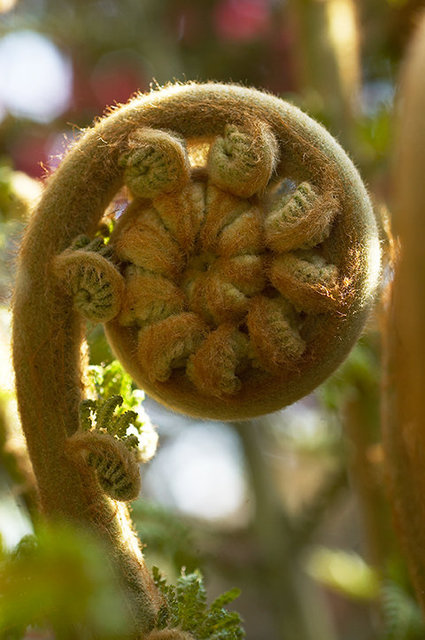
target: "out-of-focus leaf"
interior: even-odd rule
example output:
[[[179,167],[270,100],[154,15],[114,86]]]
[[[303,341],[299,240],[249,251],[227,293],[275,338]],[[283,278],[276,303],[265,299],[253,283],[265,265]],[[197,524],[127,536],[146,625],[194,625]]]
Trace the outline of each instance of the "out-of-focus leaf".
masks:
[[[357,389],[366,391],[378,397],[380,369],[379,358],[374,346],[365,338],[355,346],[350,355],[340,368],[323,384],[319,388],[317,392],[320,400],[327,409],[333,411],[337,410],[341,407],[344,400],[351,392]]]
[[[37,538],[25,537],[14,552],[2,560],[0,566],[0,637],[7,638],[17,634],[28,626],[52,627],[62,633],[81,627],[96,635],[106,638],[129,632],[127,609],[105,549],[87,533],[62,526],[41,530]]]
[[[35,180],[21,171],[14,171],[8,164],[0,163],[0,220],[23,219],[27,217],[32,207],[41,195],[42,189],[42,183]]]
[[[379,594],[379,580],[375,571],[356,553],[329,549],[320,547],[313,550],[308,559],[306,565],[307,572],[317,581],[331,589],[342,594],[351,599],[358,600],[375,600]]]

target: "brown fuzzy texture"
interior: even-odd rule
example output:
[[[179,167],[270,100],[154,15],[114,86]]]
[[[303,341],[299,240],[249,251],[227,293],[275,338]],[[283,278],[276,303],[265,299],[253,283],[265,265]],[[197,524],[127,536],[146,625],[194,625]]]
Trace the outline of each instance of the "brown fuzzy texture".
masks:
[[[134,131],[129,137],[127,145],[129,150],[120,157],[120,165],[124,167],[124,177],[126,184],[133,196],[152,198],[159,194],[172,192],[182,188],[189,179],[190,171],[190,165],[181,139],[159,130],[146,128]]]
[[[248,201],[226,193],[218,189],[214,185],[210,185],[207,191],[206,202],[206,218],[200,233],[200,240],[203,250],[213,252],[225,257],[243,254],[256,253],[262,250],[264,246],[262,227],[262,216],[259,208]]]
[[[139,632],[150,631],[161,602],[146,568],[124,506],[101,495],[95,477],[91,480],[65,453],[67,439],[78,430],[78,414],[83,388],[80,361],[83,326],[66,287],[59,288],[54,266],[56,258],[82,233],[92,237],[109,203],[122,186],[129,156],[143,146],[146,130],[162,130],[155,140],[174,140],[176,183],[168,172],[168,159],[158,162],[167,180],[155,178],[155,186],[178,198],[185,188],[198,194],[188,206],[200,233],[191,234],[186,225],[179,238],[161,204],[157,210],[144,186],[142,196],[127,169],[127,178],[137,197],[116,226],[114,245],[125,276],[127,262],[167,279],[180,287],[199,237],[206,243],[199,253],[210,252],[220,259],[253,254],[263,259],[266,276],[270,249],[265,246],[262,190],[267,189],[267,180],[289,177],[297,184],[309,182],[320,197],[332,193],[332,203],[337,198],[339,212],[320,251],[328,263],[337,267],[345,304],[343,313],[307,314],[299,328],[307,347],[294,366],[280,366],[277,376],[254,364],[240,374],[241,390],[222,398],[201,393],[188,378],[184,367],[173,368],[176,354],[163,356],[169,365],[159,367],[161,377],[172,364],[168,380],[152,382],[149,360],[138,361],[138,334],[180,315],[170,316],[141,330],[136,326],[125,327],[115,318],[107,324],[107,333],[115,352],[135,379],[154,397],[175,409],[192,415],[223,419],[241,419],[275,410],[305,395],[328,376],[345,357],[361,331],[372,302],[379,272],[379,241],[369,198],[354,166],[328,133],[296,108],[268,94],[238,86],[185,84],[168,87],[143,95],[114,110],[81,137],[46,184],[44,194],[30,220],[19,257],[14,304],[14,359],[19,408],[45,514],[49,517],[75,521],[96,530],[108,544],[126,592],[130,618]],[[251,160],[264,154],[266,171],[259,171],[254,194],[247,199],[246,183],[233,220],[228,193],[216,186],[216,194],[198,206],[206,179],[197,174],[189,184],[184,147],[197,148],[229,133],[228,124],[251,140],[237,147],[256,171],[262,167]],[[196,323],[189,306],[190,326],[200,323],[198,337],[217,327],[199,316]],[[227,276],[215,277],[214,288],[228,292]],[[217,308],[207,292],[207,313],[217,314]],[[202,210],[210,213],[211,223],[203,225]],[[186,345],[181,351],[182,361],[192,355]],[[210,209],[213,198],[222,214]],[[242,297],[256,295],[241,288]],[[240,331],[246,335],[246,327],[241,319]],[[233,297],[222,295],[225,305]],[[273,152],[273,139],[279,151]],[[244,281],[244,271],[237,276]]]
[[[163,226],[161,220],[153,208],[144,209],[136,200],[131,209],[128,223],[114,243],[114,247],[117,258],[124,262],[128,262],[148,271],[152,271],[174,280],[184,268],[184,255],[178,244]],[[135,211],[140,208],[140,215],[135,218]]]
[[[306,346],[297,329],[294,314],[288,302],[284,299],[274,299],[258,296],[252,302],[247,318],[247,322],[254,358],[258,363],[257,365],[272,373],[278,373],[282,367],[290,368],[304,353]]]
[[[156,323],[145,329],[140,330],[138,341],[138,357],[141,364],[149,370],[149,376],[152,381],[167,381],[173,370],[184,366],[190,354],[196,351],[206,336],[208,331],[204,322],[195,313],[181,313],[176,315],[171,315],[166,319]]]
[[[320,255],[310,252],[298,253],[299,254],[288,253],[277,257],[272,262],[269,275],[271,284],[288,300],[292,303],[297,310],[312,313],[323,313],[343,308],[343,302],[338,281],[338,270],[336,266],[328,264]]]
[[[357,337],[373,297],[379,273],[379,240],[368,197],[350,161],[326,132],[293,107],[264,94],[236,87],[223,91],[219,85],[190,86],[169,88],[140,101],[141,111],[173,139],[185,138],[189,153],[202,139],[212,141],[205,170],[194,170],[188,183],[183,170],[181,191],[160,193],[150,200],[148,193],[140,193],[118,222],[111,244],[120,260],[148,271],[152,286],[137,298],[137,288],[128,280],[132,308],[141,310],[108,323],[106,330],[116,352],[135,379],[153,396],[175,409],[198,415],[224,419],[238,419],[277,409],[307,393],[337,366]],[[210,386],[192,373],[193,361],[202,367],[196,353],[204,339],[220,327],[230,325],[247,336],[250,343],[240,385],[228,385],[228,393],[216,392],[220,384]],[[274,317],[265,324],[253,301],[261,292],[266,300],[281,299],[291,319],[284,332]],[[271,178],[276,182],[281,177],[289,177],[298,185],[289,196],[264,193]],[[193,314],[203,323],[195,341],[182,337],[184,317],[194,323]],[[223,162],[233,161],[239,168],[234,175],[229,164],[223,174],[229,181],[216,180]],[[144,300],[159,310],[159,316],[143,314]],[[166,344],[165,326],[176,327],[176,334],[168,333],[170,344]],[[280,330],[285,337],[280,353],[276,346]],[[253,158],[266,157],[263,173]],[[259,174],[258,183],[247,170],[248,165]],[[139,141],[143,145],[143,128],[137,127]],[[286,338],[293,332],[292,350]],[[152,111],[150,100],[162,107]],[[227,374],[232,379],[231,357]],[[225,350],[233,351],[230,338]],[[246,162],[244,173],[240,168]]]
[[[388,313],[385,329],[383,407],[383,430],[387,476],[391,490],[390,495],[398,528],[421,609],[425,612],[425,449],[424,443],[425,417],[424,393],[425,383],[425,264],[422,232],[425,222],[425,183],[424,178],[425,154],[425,84],[424,79],[425,57],[425,14],[423,14],[418,30],[410,48],[402,76],[394,180],[396,186],[394,208],[394,222],[401,248],[401,254],[397,263],[392,295],[387,308]]]
[[[217,137],[211,147],[207,164],[209,176],[212,183],[221,189],[243,198],[247,198],[264,191],[269,181],[278,159],[278,146],[274,136],[265,123],[258,121],[252,131],[245,132],[234,125],[226,125],[223,136]]]
[[[157,194],[152,200],[143,192],[131,203],[119,221],[110,243],[124,266],[123,274],[149,270],[149,287],[141,279],[138,293],[134,275],[126,275],[128,307],[116,322],[109,324],[108,332],[119,355],[132,373],[150,393],[173,407],[203,416],[237,418],[277,408],[288,402],[285,393],[292,399],[292,381],[300,382],[306,367],[312,370],[318,365],[316,352],[329,347],[333,332],[347,331],[348,323],[338,325],[338,318],[357,323],[359,296],[356,292],[362,272],[361,254],[366,248],[353,241],[354,227],[344,227],[347,203],[338,173],[332,174],[328,159],[321,158],[320,178],[315,172],[314,154],[304,180],[304,165],[295,167],[286,147],[278,151],[275,134],[262,120],[252,118],[249,126],[225,125],[223,135],[213,139],[204,169],[193,169],[190,182],[185,182],[180,192]],[[269,196],[266,188],[275,170],[278,155],[282,153],[281,177],[289,177],[299,185],[288,196],[274,186]],[[129,327],[124,351],[116,346],[120,324]],[[375,261],[380,262],[377,238],[371,221],[371,238],[364,239],[374,245]],[[138,336],[137,357],[133,341],[137,327],[143,327]],[[138,129],[138,138],[143,148],[143,129]],[[312,151],[306,143],[304,154]],[[175,139],[178,134],[163,132]],[[287,132],[281,144],[288,143]],[[280,405],[275,403],[279,389]]]
[[[312,185],[307,182],[302,182],[297,188],[287,202],[279,203],[270,211],[265,222],[265,231],[266,245],[274,251],[280,253],[303,247],[312,247],[324,241],[329,235],[331,231],[331,225],[338,212],[338,200],[331,194],[318,195]]]
[[[211,332],[196,352],[189,360],[187,370],[188,376],[199,390],[201,392],[221,398],[235,393],[241,388],[241,382],[237,374],[238,370],[243,368],[244,361],[247,361],[249,339],[235,327],[231,325],[222,324],[216,330]]]
[[[162,194],[153,200],[153,205],[161,220],[163,225],[176,240],[180,247],[184,248],[185,252],[190,252],[194,250],[196,239],[204,219],[205,207],[205,189],[203,184],[199,182],[187,184],[179,193],[171,194]]]
[[[171,280],[156,274],[132,266],[127,268],[126,277],[126,287],[119,320],[120,324],[127,326],[137,325],[141,327],[166,318],[171,315],[182,312],[185,308],[186,300],[183,293]]]
[[[97,253],[81,250],[69,250],[65,251],[54,259],[54,269],[57,276],[60,280],[60,286],[66,288],[72,297],[75,308],[87,319],[93,322],[107,322],[118,315],[120,310],[124,294],[124,281],[121,275],[112,263]]]

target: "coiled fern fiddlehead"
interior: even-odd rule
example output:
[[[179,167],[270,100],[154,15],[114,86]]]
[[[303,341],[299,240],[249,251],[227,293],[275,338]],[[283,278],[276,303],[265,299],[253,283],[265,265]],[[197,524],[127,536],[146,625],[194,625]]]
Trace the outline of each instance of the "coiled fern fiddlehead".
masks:
[[[377,230],[368,195],[353,165],[331,135],[296,108],[270,95],[236,86],[187,84],[172,86],[139,97],[112,112],[84,134],[46,184],[44,195],[30,222],[20,255],[14,307],[14,359],[20,412],[38,482],[43,509],[48,516],[81,521],[101,532],[109,544],[126,585],[136,628],[143,633],[151,628],[160,601],[146,570],[138,544],[130,528],[124,506],[104,496],[94,475],[92,479],[64,452],[79,427],[79,409],[82,393],[80,349],[83,338],[81,316],[105,322],[112,347],[136,381],[165,404],[189,414],[236,420],[274,410],[305,395],[332,372],[348,352],[362,328],[371,305],[379,271],[379,247]],[[69,249],[79,236],[94,237],[100,217],[125,181],[133,200],[118,222],[110,240],[113,260],[90,244]],[[199,147],[205,151],[203,166],[191,166],[190,158]]]
[[[133,434],[127,435],[128,426],[136,424],[137,414],[133,411],[127,411],[116,418],[114,415],[115,409],[123,404],[123,397],[115,395],[100,403],[92,400],[86,400],[81,403],[80,412],[80,429],[68,439],[67,452],[79,462],[84,463],[95,471],[97,479],[102,490],[107,495],[117,500],[128,501],[135,499],[139,494],[141,483],[138,463],[139,459],[137,451],[139,442],[138,436]],[[93,425],[92,414],[95,414],[95,424]]]

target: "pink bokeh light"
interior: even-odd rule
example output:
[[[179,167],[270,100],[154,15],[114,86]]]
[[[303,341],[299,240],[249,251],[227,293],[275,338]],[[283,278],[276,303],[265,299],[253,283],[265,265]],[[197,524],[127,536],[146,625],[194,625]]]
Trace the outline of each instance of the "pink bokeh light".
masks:
[[[223,0],[215,6],[213,17],[214,26],[218,36],[224,40],[242,42],[252,40],[264,35],[268,31],[270,24],[270,11],[269,0]]]

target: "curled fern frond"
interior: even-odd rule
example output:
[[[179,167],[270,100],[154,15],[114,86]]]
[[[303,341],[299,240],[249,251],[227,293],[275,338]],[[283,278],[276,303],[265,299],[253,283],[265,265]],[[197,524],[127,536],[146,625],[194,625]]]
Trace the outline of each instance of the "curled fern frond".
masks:
[[[114,415],[116,409],[124,403],[121,395],[114,395],[102,401],[84,400],[80,406],[80,430],[68,439],[67,446],[67,453],[80,463],[82,462],[95,471],[101,489],[113,499],[127,501],[135,499],[139,494],[141,485],[139,467],[140,458],[138,454],[139,437],[134,433],[127,434],[130,424],[137,432],[137,412],[128,410],[118,416]]]
[[[140,493],[141,484],[139,467],[136,455],[126,446],[125,441],[115,438],[110,434],[94,430],[75,434],[68,440],[67,447],[68,454],[81,461],[94,470],[100,486],[105,493],[115,500],[126,501],[134,500]]]
[[[281,294],[294,305],[295,310],[311,313],[323,313],[344,308],[344,301],[341,296],[338,269],[335,265],[328,264],[321,254],[310,251],[299,251],[278,256],[272,263],[270,271],[270,281]]]
[[[308,182],[303,182],[296,189],[289,199],[281,198],[274,206],[268,214],[265,223],[266,243],[275,251],[281,253],[302,247],[312,247],[321,243],[329,236],[333,220],[338,213],[338,200],[333,198],[332,194],[319,196],[314,187]]]
[[[159,401],[176,410],[196,416],[227,420],[243,419],[278,410],[310,392],[339,366],[361,333],[376,292],[380,273],[380,242],[369,196],[354,166],[335,140],[320,126],[290,104],[261,92],[231,85],[187,83],[140,96],[101,121],[81,141],[70,154],[61,174],[76,192],[86,191],[84,211],[90,211],[90,225],[83,225],[84,213],[75,210],[76,199],[63,199],[87,235],[76,239],[73,247],[55,258],[56,270],[64,275],[62,283],[85,318],[103,322],[111,347],[138,385]],[[100,237],[91,240],[90,231],[97,226],[112,199],[124,185],[129,197],[105,246]],[[82,157],[91,162],[81,171]],[[260,307],[266,312],[262,327]]]
[[[264,191],[269,181],[278,159],[278,145],[272,132],[265,124],[258,122],[253,132],[246,132],[234,125],[227,125],[224,130],[224,136],[217,137],[211,148],[208,159],[208,168],[211,182],[220,188],[237,196],[248,198],[258,192]]]
[[[96,238],[92,240],[86,236],[78,236],[70,247],[55,258],[54,263],[55,274],[66,287],[69,294],[72,298],[75,307],[84,318],[93,322],[107,322],[117,315],[121,308],[124,289],[124,282],[121,275],[111,260],[113,252],[109,246],[104,244],[103,238]]]
[[[131,375],[149,394],[170,407],[197,416],[224,419],[245,418],[276,410],[309,392],[340,363],[356,339],[375,291],[379,269],[379,244],[377,231],[367,194],[352,164],[327,133],[291,106],[264,95],[234,87],[188,85],[185,89],[168,89],[164,104],[159,91],[157,104],[169,114],[166,125],[142,126],[129,132],[118,161],[122,177],[133,198],[115,226],[110,241],[126,285],[122,312],[105,326],[108,339]],[[200,137],[204,141],[203,159],[192,167],[193,150]]]
[[[160,130],[144,128],[136,131],[131,135],[128,141],[129,150],[120,157],[119,163],[124,169],[124,180],[130,191],[135,196],[153,198],[161,193],[168,193],[180,188],[189,180],[190,166],[183,140],[176,136]]]

